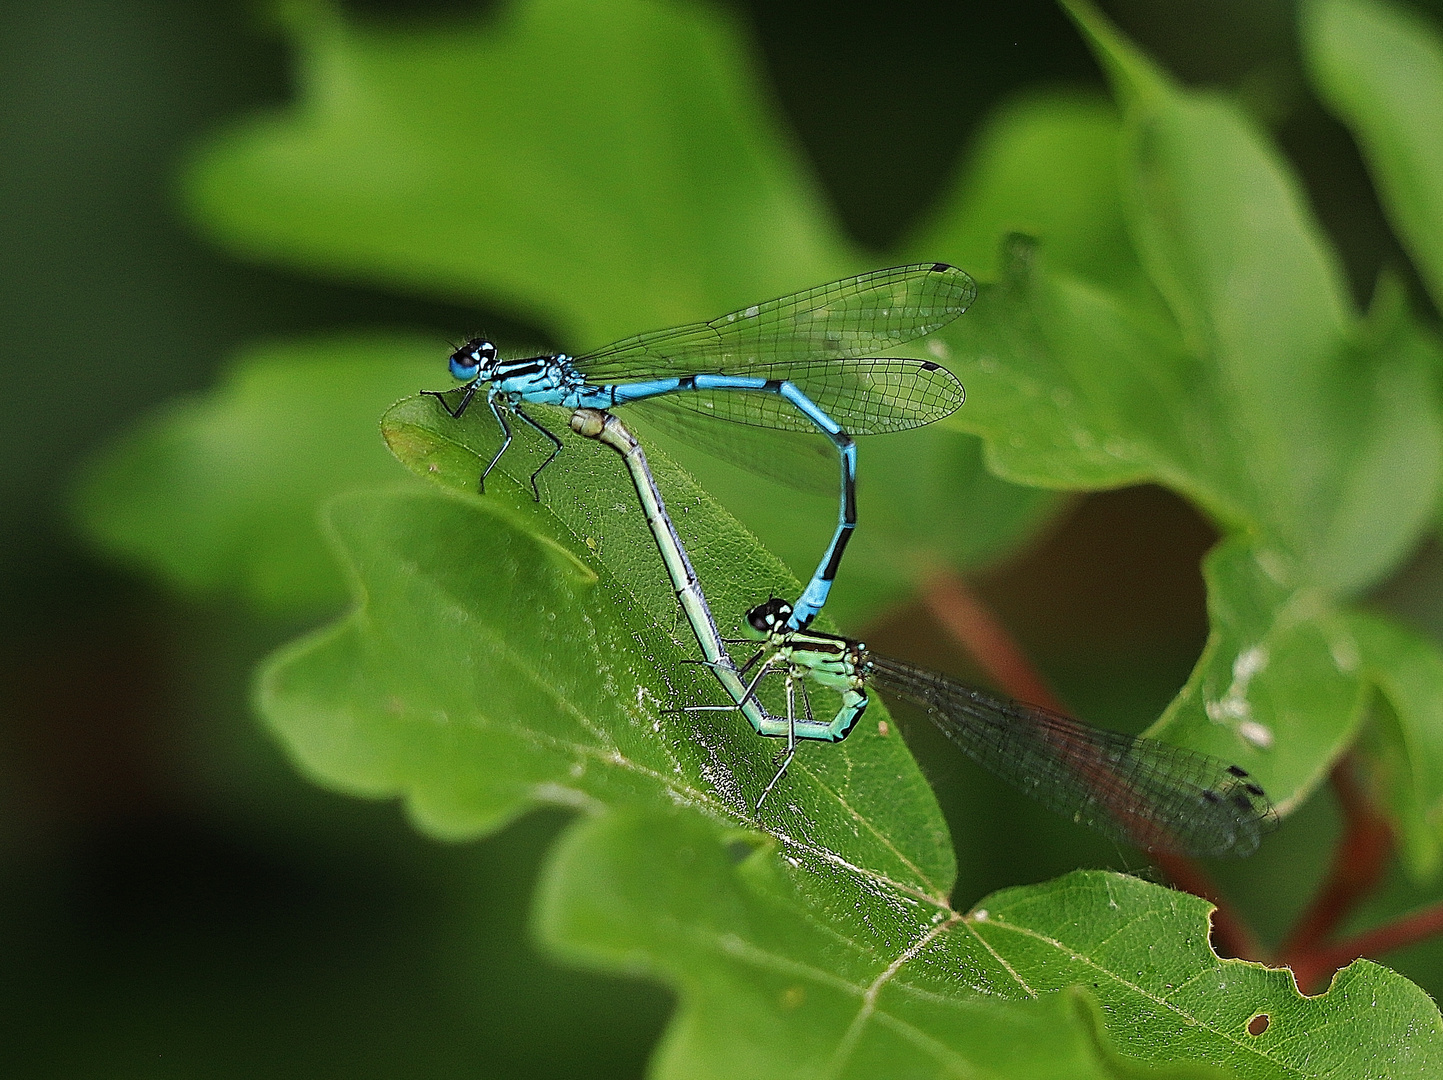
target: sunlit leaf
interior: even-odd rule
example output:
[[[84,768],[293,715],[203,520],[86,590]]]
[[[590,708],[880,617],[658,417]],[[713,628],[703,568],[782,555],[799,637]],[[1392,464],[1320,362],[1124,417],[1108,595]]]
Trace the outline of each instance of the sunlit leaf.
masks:
[[[610,814],[576,824],[555,853],[538,906],[543,936],[578,960],[659,975],[681,988],[682,1010],[654,1065],[657,1076],[1089,1076],[1099,1065],[1078,1041],[1079,1008],[1096,1001],[1104,1050],[1128,1056],[1128,1064],[1099,1074],[1137,1076],[1138,1060],[1161,1066],[1152,1076],[1212,1076],[1187,1063],[1207,1064],[1235,1077],[1428,1077],[1441,1066],[1443,1023],[1427,994],[1380,966],[1359,960],[1337,976],[1328,994],[1302,998],[1288,972],[1217,957],[1209,950],[1206,902],[1127,877],[1093,872],[993,894],[967,913],[951,912],[902,934],[876,891],[858,887],[818,901],[816,880],[789,869],[784,843],[738,860],[711,824],[688,814],[646,817]]]
[[[257,346],[240,357],[223,384],[206,396],[176,402],[132,432],[91,470],[78,497],[78,513],[94,537],[109,551],[197,593],[229,592],[264,609],[283,612],[338,605],[345,597],[344,584],[319,530],[318,509],[321,500],[346,487],[406,480],[379,438],[377,417],[389,404],[434,380],[435,343],[412,337],[370,334]]]
[[[556,853],[539,901],[542,935],[572,958],[662,978],[683,993],[684,1010],[659,1052],[660,1075],[864,1075],[986,1070],[1000,1077],[1130,1074],[1123,1058],[1169,1066],[1157,1075],[1197,1076],[1194,1061],[1265,1077],[1281,1065],[1325,1077],[1342,1062],[1377,1059],[1379,1076],[1426,1075],[1443,1047],[1436,1013],[1421,991],[1384,969],[1359,961],[1324,998],[1301,999],[1286,972],[1216,958],[1208,948],[1204,902],[1116,875],[1085,875],[993,896],[968,915],[950,908],[951,850],[930,794],[895,734],[882,734],[879,708],[845,744],[807,747],[777,799],[756,812],[751,801],[770,773],[768,748],[731,714],[667,714],[665,702],[719,697],[705,670],[679,662],[695,653],[685,631],[655,622],[650,603],[612,573],[647,545],[637,514],[608,505],[618,463],[611,450],[568,442],[569,468],[592,476],[597,513],[577,532],[511,478],[494,474],[486,497],[466,494],[484,450],[480,428],[427,438],[443,415],[432,400],[410,400],[391,411],[386,430],[411,465],[457,491],[354,496],[336,503],[331,518],[361,601],[353,615],[280,653],[262,673],[259,699],[267,719],[308,773],[340,791],[402,798],[422,829],[454,839],[487,831],[541,802],[576,807],[587,817]],[[656,463],[687,522],[714,541],[696,552],[723,610],[756,576],[728,574],[748,551],[764,567],[766,557],[707,500],[661,459]],[[1349,1037],[1319,1045],[1287,1035],[1334,1027],[1348,1016]],[[1244,1037],[1248,1021],[1262,1012],[1281,1027],[1270,1042]],[[1358,993],[1375,1003],[1365,1018],[1356,1014]],[[1395,1048],[1399,1029],[1412,1032],[1403,1052]]]
[[[415,23],[348,21],[335,5],[317,0],[286,5],[292,40],[300,51],[298,98],[286,111],[253,119],[214,138],[189,173],[187,188],[194,215],[223,243],[252,257],[509,309],[543,323],[576,350],[641,330],[696,319],[839,276],[855,261],[769,111],[745,34],[716,6],[623,0],[602,4],[571,0],[534,0],[496,5],[486,16]]]

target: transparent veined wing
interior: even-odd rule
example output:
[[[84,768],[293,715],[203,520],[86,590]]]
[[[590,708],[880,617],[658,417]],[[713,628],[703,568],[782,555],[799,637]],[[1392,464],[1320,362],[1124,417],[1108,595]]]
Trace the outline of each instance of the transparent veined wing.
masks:
[[[904,358],[854,358],[740,363],[725,373],[791,381],[850,435],[867,435],[906,430],[935,422],[955,412],[965,401],[964,387],[950,371],[936,362]],[[670,407],[738,423],[786,431],[814,432],[818,429],[796,406],[774,393],[714,390],[673,394],[666,399]]]
[[[702,396],[688,393],[651,398],[626,406],[627,423],[649,444],[659,432],[677,445],[666,445],[667,452],[684,460],[687,450],[696,450],[801,492],[836,494],[841,470],[837,450],[815,427],[782,431],[740,427],[731,420],[683,405],[689,399]]]
[[[1210,755],[1153,740],[1095,728],[1049,710],[993,695],[911,665],[874,655],[870,657],[869,682],[884,693],[891,692],[924,707],[945,736],[978,763],[1064,817],[1087,825],[1114,840],[1146,849],[1205,856],[1246,856],[1256,849],[1263,834],[1277,823],[1276,813],[1262,789],[1242,769]]]
[[[888,268],[837,281],[739,310],[710,321],[636,335],[574,358],[574,367],[595,385],[675,374],[707,373],[734,374],[747,364],[835,357],[859,357],[869,352],[886,351],[936,330],[962,314],[976,297],[976,283],[962,270],[940,262]]]

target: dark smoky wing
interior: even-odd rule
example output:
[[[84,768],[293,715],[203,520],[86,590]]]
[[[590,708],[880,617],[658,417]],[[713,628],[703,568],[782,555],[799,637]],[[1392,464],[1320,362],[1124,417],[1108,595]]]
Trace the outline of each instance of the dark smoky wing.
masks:
[[[1248,856],[1278,819],[1266,795],[1244,770],[1213,756],[1153,740],[1095,728],[1051,711],[991,694],[898,662],[873,656],[871,677],[875,686],[921,705],[945,735],[978,763],[1063,816],[1085,824],[1116,841],[1145,849],[1201,856]]]

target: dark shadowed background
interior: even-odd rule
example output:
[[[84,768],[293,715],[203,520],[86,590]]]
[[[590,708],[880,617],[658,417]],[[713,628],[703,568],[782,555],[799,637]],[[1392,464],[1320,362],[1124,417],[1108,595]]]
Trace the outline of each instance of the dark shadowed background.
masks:
[[[639,1075],[671,1006],[663,989],[561,969],[533,947],[525,926],[537,860],[565,817],[541,812],[485,842],[446,847],[414,835],[395,807],[328,795],[296,776],[249,713],[248,676],[258,657],[304,628],[178,597],[93,555],[69,521],[70,488],[84,463],[142,414],[175,394],[207,388],[232,350],[255,339],[314,328],[399,327],[435,332],[440,380],[446,341],[482,324],[494,334],[545,339],[548,328],[519,326],[503,311],[474,311],[247,266],[210,248],[187,228],[174,195],[178,165],[195,140],[230,117],[287,101],[290,66],[282,45],[247,4],[161,0],[0,1],[0,273],[3,277],[0,395],[7,412],[0,485],[0,995],[11,1076]],[[744,5],[782,110],[853,237],[880,251],[923,215],[988,109],[1025,86],[1103,86],[1100,74],[1071,23],[1047,0],[900,5],[779,2]],[[1214,533],[1183,501],[1151,487],[1076,499],[1028,546],[974,582],[1069,703],[1095,721],[1137,729],[1153,718],[1187,676],[1207,633],[1198,563]],[[1265,118],[1297,168],[1363,302],[1383,265],[1403,266],[1349,135],[1309,97],[1296,53],[1292,5],[1275,0],[1114,0],[1101,6],[1183,80],[1237,92]],[[996,787],[917,725],[913,745],[947,806],[963,791],[995,799],[1031,843],[974,844],[961,836],[960,904],[1000,886],[1045,878],[1082,863],[1118,864],[1117,852]],[[1287,856],[1231,878],[1256,923],[1275,934],[1304,902],[1336,823],[1326,792],[1289,822]],[[867,627],[870,644],[966,675],[967,659],[917,607]],[[1443,629],[1438,551],[1425,551],[1378,598],[1433,630]],[[1388,959],[1436,995],[1443,990],[1443,946],[1425,945]],[[363,2],[349,7],[368,18],[433,18],[477,4]],[[1399,882],[1378,905],[1416,903]]]

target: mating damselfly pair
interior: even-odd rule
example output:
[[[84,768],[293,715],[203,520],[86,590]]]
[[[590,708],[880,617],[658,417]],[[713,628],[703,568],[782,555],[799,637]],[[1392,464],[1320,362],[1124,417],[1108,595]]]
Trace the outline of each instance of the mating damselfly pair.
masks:
[[[1276,818],[1264,792],[1243,769],[1214,757],[1159,742],[1089,727],[1070,718],[964,686],[944,676],[878,656],[857,641],[805,629],[824,603],[855,520],[856,447],[850,436],[918,427],[951,413],[963,402],[962,386],[943,366],[929,361],[863,357],[930,333],[963,312],[976,294],[971,278],[947,264],[919,264],[866,274],[739,310],[711,321],[629,338],[575,358],[560,354],[503,360],[491,342],[473,338],[451,356],[451,373],[468,384],[454,409],[437,393],[448,413],[459,418],[482,389],[504,439],[481,476],[481,484],[511,444],[511,414],[545,435],[552,451],[530,477],[537,498],[536,478],[562,450],[561,440],[522,409],[529,402],[573,409],[571,430],[609,445],[624,458],[683,612],[731,704],[692,708],[738,711],[760,735],[786,739],[779,766],[757,800],[758,807],[784,776],[800,741],[841,741],[866,711],[868,686],[919,704],[953,742],[981,764],[1062,814],[1118,840],[1148,849],[1211,855],[1248,855]],[[836,448],[841,464],[841,511],[832,541],[797,604],[773,598],[747,611],[744,626],[761,647],[742,667],[735,665],[720,634],[637,441],[606,409],[642,402],[683,429],[703,427],[713,418],[747,426],[818,432]],[[787,716],[772,715],[757,695],[762,680],[773,673],[785,678]],[[807,682],[839,692],[843,704],[832,717],[813,717]]]

